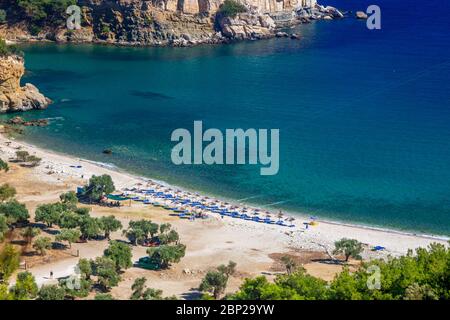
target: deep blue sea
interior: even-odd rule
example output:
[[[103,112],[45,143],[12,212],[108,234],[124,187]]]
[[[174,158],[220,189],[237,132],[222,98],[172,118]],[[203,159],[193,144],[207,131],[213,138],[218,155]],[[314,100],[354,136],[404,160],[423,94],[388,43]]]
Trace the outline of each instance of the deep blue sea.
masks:
[[[275,210],[280,209],[312,215],[327,219],[436,234],[450,235],[450,18],[450,2],[441,0],[416,1],[376,0],[382,11],[382,30],[369,31],[364,22],[351,17],[336,21],[323,21],[300,26],[294,31],[302,35],[302,40],[279,39],[190,48],[122,48],[109,46],[37,44],[24,47],[28,72],[22,82],[32,82],[56,102],[47,110],[27,113],[26,118],[55,118],[48,127],[29,129],[24,139],[46,148],[116,165],[131,172],[195,190],[263,206]],[[194,120],[202,120],[205,128],[280,128],[280,170],[277,176],[259,176],[259,166],[223,166],[191,165],[175,166],[170,162],[171,132],[177,128],[192,129]],[[363,10],[376,1],[360,0],[322,0],[321,2],[346,10]],[[113,156],[102,155],[104,148],[112,148]]]

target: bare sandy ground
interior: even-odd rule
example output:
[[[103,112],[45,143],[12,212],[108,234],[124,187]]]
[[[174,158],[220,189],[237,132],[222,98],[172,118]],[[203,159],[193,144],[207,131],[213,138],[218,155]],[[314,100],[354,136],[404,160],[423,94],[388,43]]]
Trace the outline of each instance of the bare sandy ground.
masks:
[[[251,277],[263,274],[271,278],[283,270],[276,258],[284,254],[296,256],[310,274],[330,281],[342,266],[320,262],[327,258],[326,250],[331,251],[334,242],[344,237],[356,239],[368,245],[363,255],[365,259],[405,254],[407,250],[426,246],[433,242],[446,243],[445,239],[435,239],[427,237],[319,221],[318,226],[312,226],[306,231],[303,226],[303,221],[310,221],[304,217],[296,217],[296,228],[288,228],[272,225],[268,225],[226,217],[212,216],[207,220],[186,221],[169,215],[169,211],[136,203],[129,207],[111,208],[92,206],[92,215],[97,216],[114,214],[126,226],[131,219],[146,218],[158,223],[170,222],[180,234],[181,242],[187,245],[186,255],[179,263],[164,271],[150,271],[133,267],[125,271],[122,277],[123,281],[111,293],[118,298],[125,299],[129,298],[133,281],[138,277],[145,276],[149,287],[162,289],[165,296],[175,295],[181,298],[193,298],[198,294],[195,289],[207,271],[231,260],[237,263],[237,274],[231,279],[227,291],[234,292],[246,277]],[[18,200],[25,203],[33,218],[35,208],[38,204],[58,201],[60,194],[85,184],[91,175],[107,174],[111,175],[118,190],[143,181],[138,177],[116,171],[92,162],[46,151],[22,142],[11,141],[0,135],[0,158],[7,160],[14,157],[15,153],[19,148],[44,159],[37,168],[24,168],[12,163],[10,173],[0,173],[0,184],[9,183],[18,189]],[[60,255],[49,261],[35,264],[30,270],[36,277],[38,285],[55,281],[49,277],[50,271],[54,272],[54,278],[66,276],[72,274],[79,257],[72,255],[79,251],[79,256],[85,258],[92,258],[102,255],[108,243],[104,240],[73,245],[70,254]],[[146,247],[133,247],[133,257],[135,261],[146,255]],[[375,253],[369,249],[376,244],[386,247],[386,251]],[[112,235],[112,239],[124,239],[120,231]],[[72,168],[79,165],[83,168]]]

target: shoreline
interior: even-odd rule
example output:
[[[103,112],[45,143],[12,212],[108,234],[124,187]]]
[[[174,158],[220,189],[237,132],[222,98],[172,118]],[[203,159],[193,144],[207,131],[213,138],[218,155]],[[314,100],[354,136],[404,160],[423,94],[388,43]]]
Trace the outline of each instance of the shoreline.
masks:
[[[381,245],[386,247],[385,253],[393,255],[404,254],[407,250],[425,246],[433,242],[446,243],[450,238],[443,235],[436,235],[422,234],[366,225],[362,225],[324,219],[315,219],[319,223],[319,227],[311,226],[305,230],[304,222],[311,222],[306,213],[285,212],[284,218],[294,217],[296,228],[287,228],[274,225],[270,225],[230,218],[225,220],[226,224],[246,226],[258,230],[270,228],[282,233],[286,232],[298,233],[297,238],[302,237],[298,244],[292,238],[289,242],[291,247],[298,245],[302,248],[306,247],[325,248],[330,249],[335,240],[344,237],[355,238],[368,246]],[[154,182],[164,187],[210,197],[217,200],[227,202],[233,205],[243,206],[234,200],[199,193],[149,178],[133,174],[113,165],[102,163],[41,148],[19,139],[9,139],[0,133],[0,154],[6,154],[9,158],[15,149],[11,145],[6,153],[4,150],[6,141],[11,141],[17,147],[22,147],[31,153],[36,154],[43,159],[42,164],[35,170],[40,170],[39,174],[44,174],[44,167],[57,166],[61,172],[55,172],[58,182],[62,177],[71,178],[83,178],[86,182],[92,174],[107,174],[111,175],[118,190],[141,183]],[[69,167],[78,164],[83,164],[82,171],[77,168]],[[249,206],[253,208],[258,208],[257,204]]]
[[[206,193],[203,191],[185,188],[175,184],[170,184],[165,181],[143,176],[130,172],[125,169],[119,167],[112,163],[108,163],[91,160],[57,151],[47,149],[31,144],[24,140],[19,139],[14,141],[30,148],[34,148],[45,152],[52,153],[59,156],[76,159],[78,161],[88,163],[92,165],[130,177],[141,182],[153,182],[165,187],[208,197],[223,202],[227,202],[237,206],[243,206],[255,208],[262,210],[262,207],[258,204],[253,204],[226,197],[211,193]],[[438,234],[432,234],[417,232],[413,230],[404,230],[362,223],[350,222],[317,217],[313,221],[339,226],[343,226],[353,228],[358,228],[368,230],[392,233],[394,234],[410,236],[433,240],[446,241],[450,241],[450,236]],[[286,218],[287,217],[292,217],[297,219],[312,220],[308,217],[312,215],[305,212],[282,210]],[[6,138],[0,134],[0,138]]]
[[[31,148],[34,148],[63,157],[73,158],[78,161],[88,163],[92,165],[100,167],[106,170],[116,172],[122,175],[128,176],[141,182],[153,182],[165,187],[208,197],[223,202],[227,202],[237,206],[243,206],[255,208],[262,210],[263,209],[259,204],[253,203],[247,203],[244,201],[239,201],[235,199],[229,198],[212,193],[207,193],[204,191],[191,189],[168,183],[164,180],[160,180],[149,177],[139,175],[119,167],[112,163],[108,163],[91,160],[57,151],[47,149],[31,144],[24,140],[19,139],[14,141]],[[404,230],[380,226],[348,221],[343,221],[324,218],[320,218],[320,216],[314,215],[317,218],[313,221],[332,225],[376,231],[392,233],[394,234],[418,237],[431,240],[450,241],[450,237],[442,234],[434,234],[417,232],[413,230]],[[287,217],[292,217],[297,219],[310,220],[310,213],[288,210],[282,210],[286,218]],[[0,138],[7,138],[5,137],[0,134]]]

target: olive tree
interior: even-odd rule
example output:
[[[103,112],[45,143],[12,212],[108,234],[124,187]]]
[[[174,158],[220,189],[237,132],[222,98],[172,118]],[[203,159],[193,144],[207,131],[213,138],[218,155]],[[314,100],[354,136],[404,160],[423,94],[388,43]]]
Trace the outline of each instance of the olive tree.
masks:
[[[152,260],[158,263],[162,269],[168,268],[171,263],[176,263],[180,261],[185,255],[186,246],[182,244],[175,245],[162,245],[158,247],[147,248],[147,252],[151,260]]]
[[[343,238],[340,240],[335,242],[335,249],[332,254],[343,254],[345,257],[345,262],[348,262],[349,258],[352,257],[356,259],[361,259],[361,254],[363,250],[362,243],[354,239],[351,239]]]
[[[50,238],[48,237],[41,237],[37,239],[36,239],[33,245],[33,248],[37,251],[38,251],[41,256],[42,254],[42,256],[46,254],[46,251],[52,247],[52,242]]]
[[[120,221],[116,219],[113,215],[109,215],[111,216],[104,216],[99,219],[101,229],[104,231],[105,238],[110,239],[110,236],[111,232],[114,232],[121,229],[122,225]]]
[[[4,202],[13,198],[16,194],[16,189],[8,184],[2,184],[4,185],[0,186],[0,202]]]
[[[132,265],[132,252],[130,246],[125,243],[117,241],[111,241],[108,248],[104,252],[104,256],[111,259],[115,263],[117,272],[123,269],[129,269]]]
[[[68,242],[69,246],[70,249],[72,244],[73,243],[77,241],[78,241],[81,236],[81,232],[77,229],[62,229],[60,233],[55,237],[56,241],[64,241]]]
[[[1,159],[0,160],[0,171],[2,171],[2,170],[6,172],[10,171],[9,170],[9,168],[8,163],[7,163]]]

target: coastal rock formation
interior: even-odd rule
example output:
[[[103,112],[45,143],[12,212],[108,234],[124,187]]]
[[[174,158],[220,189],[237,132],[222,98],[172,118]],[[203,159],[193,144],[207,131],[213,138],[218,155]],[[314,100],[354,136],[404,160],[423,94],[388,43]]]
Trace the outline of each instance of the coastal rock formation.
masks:
[[[234,17],[225,17],[219,21],[223,35],[227,37],[240,40],[247,39],[259,39],[271,37],[276,26],[272,18],[268,15],[261,15],[245,13],[241,13]]]
[[[44,109],[49,105],[51,101],[39,92],[37,88],[31,84],[27,83],[22,88],[20,85],[20,81],[25,71],[23,58],[15,55],[8,55],[10,56],[0,57],[0,113],[19,111],[25,111],[33,109]]]
[[[111,43],[125,45],[163,45],[186,46],[204,43],[220,43],[232,40],[251,39],[258,39],[276,36],[276,29],[309,22],[310,20],[340,18],[342,14],[335,8],[318,5],[316,0],[233,0],[244,6],[246,12],[228,15],[223,15],[220,10],[225,0],[78,0],[77,4],[81,9],[81,29],[68,30],[64,24],[66,16],[61,15],[59,25],[50,22],[37,30],[36,34],[31,35],[30,22],[24,23],[22,15],[14,18],[14,10],[11,10],[13,19],[6,25],[0,26],[0,36],[16,41],[29,40],[51,40],[59,42],[84,42]],[[28,24],[28,30],[24,28]]]

